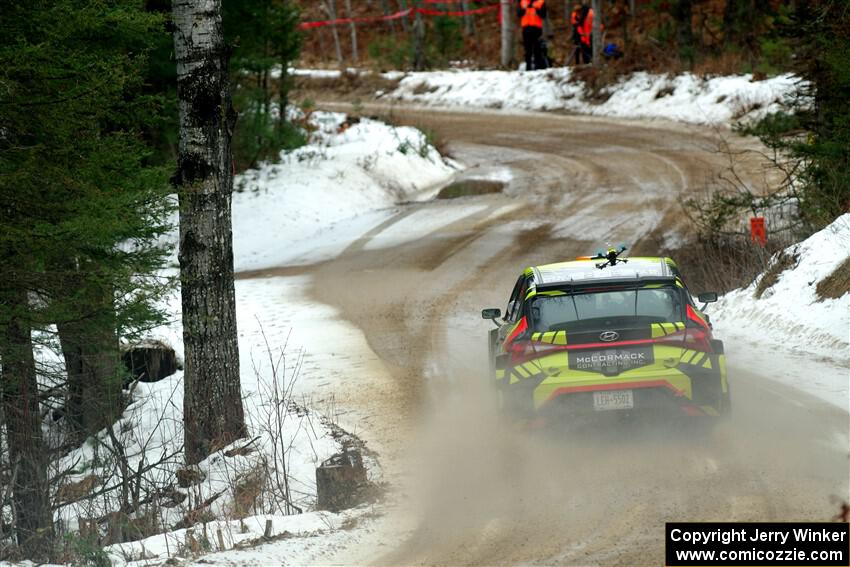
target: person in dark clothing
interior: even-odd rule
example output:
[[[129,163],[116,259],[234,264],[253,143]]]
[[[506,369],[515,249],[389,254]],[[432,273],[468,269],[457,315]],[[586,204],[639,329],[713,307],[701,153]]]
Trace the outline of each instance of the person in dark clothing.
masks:
[[[583,4],[578,14],[576,22],[578,24],[576,27],[580,40],[580,50],[583,63],[588,64],[592,62],[593,44],[593,39],[592,35],[593,27],[593,23],[595,15],[593,9],[586,4]],[[605,29],[600,24],[600,30]]]
[[[572,54],[568,62],[577,65],[584,63],[584,54],[582,46],[581,31],[586,14],[584,8],[580,2],[576,2],[573,6],[570,16],[571,32],[571,37],[573,45],[573,49]]]
[[[521,26],[526,65],[526,70],[537,70],[547,68],[547,62],[542,49],[543,21],[547,16],[545,0],[520,0],[517,11]]]

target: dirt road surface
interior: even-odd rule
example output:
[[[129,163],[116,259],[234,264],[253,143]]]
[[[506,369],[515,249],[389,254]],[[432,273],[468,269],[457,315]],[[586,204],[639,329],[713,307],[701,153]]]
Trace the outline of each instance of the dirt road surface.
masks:
[[[500,180],[507,184],[501,193],[409,204],[334,260],[310,266],[267,270],[242,277],[306,274],[312,277],[314,300],[332,306],[361,331],[389,374],[384,383],[365,389],[352,382],[335,385],[337,402],[369,412],[371,433],[378,439],[391,477],[398,523],[413,527],[401,534],[388,532],[382,545],[363,556],[378,565],[662,565],[665,521],[829,520],[848,496],[848,412],[774,382],[747,363],[746,350],[728,345],[734,416],[707,436],[666,423],[604,422],[576,431],[521,432],[497,419],[486,383],[488,322],[479,317],[481,307],[503,307],[518,274],[526,266],[591,253],[610,241],[648,253],[677,238],[687,223],[680,206],[682,196],[701,192],[725,165],[725,157],[714,153],[717,132],[685,126],[535,114],[516,116],[393,109],[392,120],[425,128],[447,141],[452,156],[467,167],[460,178]],[[765,176],[754,161],[743,174],[756,184]],[[387,114],[387,109],[371,106],[365,113]]]

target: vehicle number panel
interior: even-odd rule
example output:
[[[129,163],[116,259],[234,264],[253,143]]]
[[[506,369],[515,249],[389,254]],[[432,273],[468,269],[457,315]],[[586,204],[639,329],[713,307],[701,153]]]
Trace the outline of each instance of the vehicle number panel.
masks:
[[[597,391],[593,392],[593,396],[594,410],[598,411],[617,410],[632,409],[634,406],[633,390],[607,390],[605,391]]]

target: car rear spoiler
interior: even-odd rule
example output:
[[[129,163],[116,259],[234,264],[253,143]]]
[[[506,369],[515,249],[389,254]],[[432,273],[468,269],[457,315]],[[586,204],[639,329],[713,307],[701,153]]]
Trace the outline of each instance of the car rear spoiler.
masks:
[[[670,276],[655,276],[639,278],[615,278],[607,277],[583,279],[575,281],[566,281],[536,284],[536,288],[537,292],[550,291],[556,291],[575,292],[585,290],[588,288],[614,288],[639,289],[653,284],[666,285],[675,285],[678,278],[672,275]]]

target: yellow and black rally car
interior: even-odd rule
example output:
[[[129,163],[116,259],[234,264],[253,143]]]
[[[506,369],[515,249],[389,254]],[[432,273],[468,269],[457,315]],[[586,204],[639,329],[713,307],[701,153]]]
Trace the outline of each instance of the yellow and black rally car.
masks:
[[[709,318],[702,311],[707,303],[717,300],[717,293],[703,293],[697,298],[703,307],[697,307],[672,259],[663,257],[618,258],[622,248],[595,257],[527,268],[516,282],[503,319],[500,309],[484,309],[482,317],[495,321],[498,327],[490,332],[490,357],[502,407],[527,419],[544,419],[553,412],[569,416],[609,410],[634,413],[671,410],[675,414],[695,416],[720,416],[731,410],[723,343],[713,338]]]

